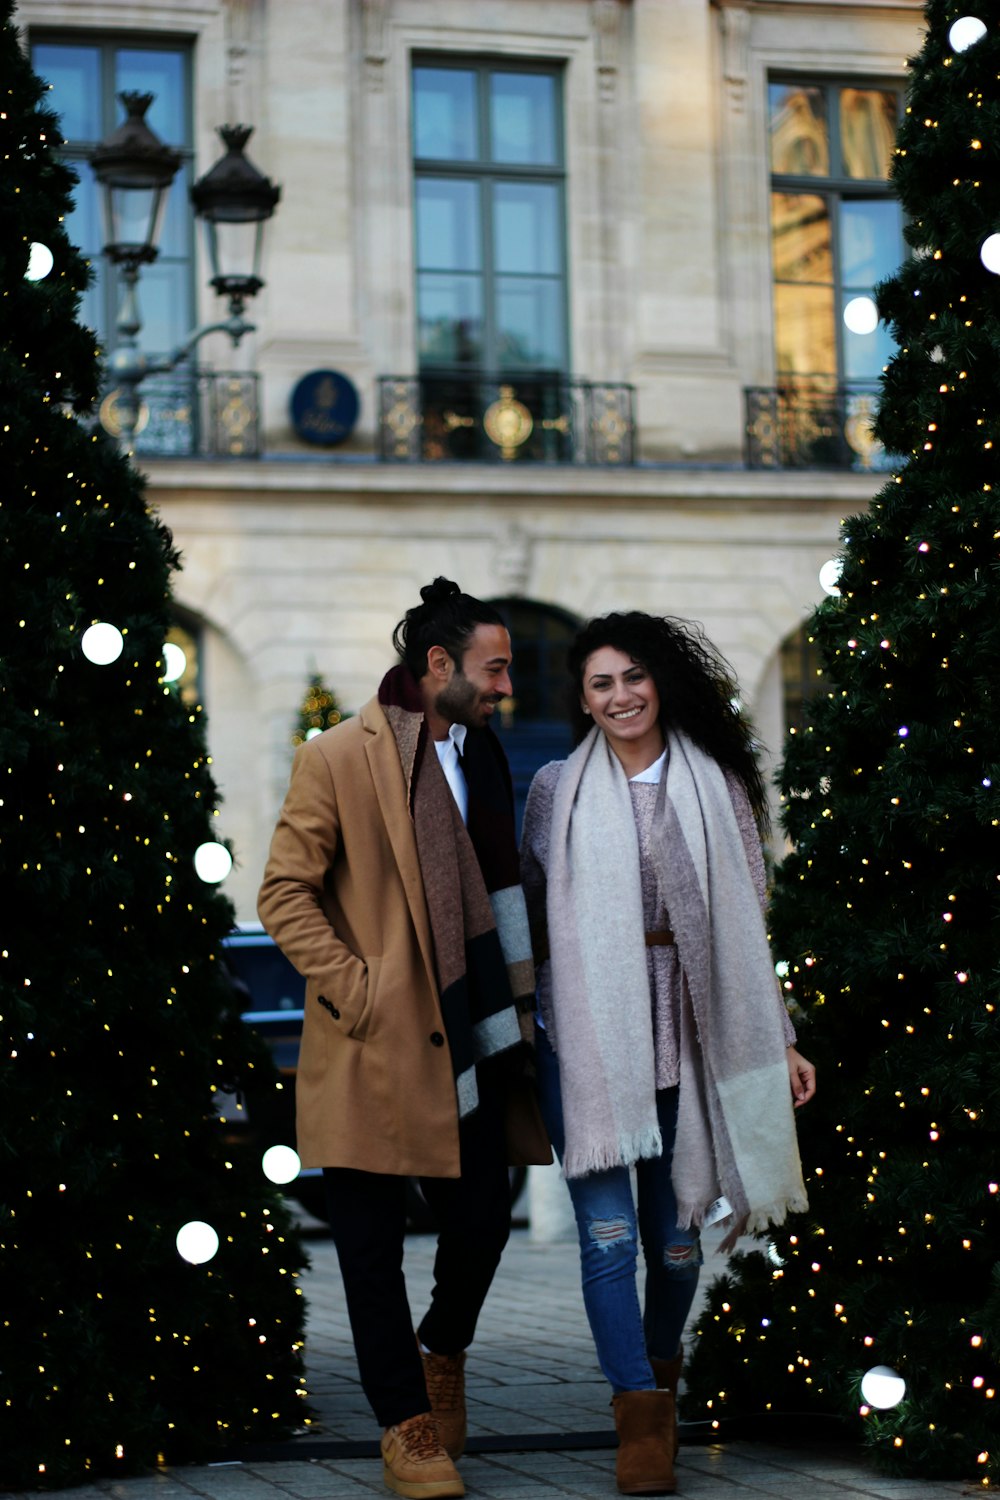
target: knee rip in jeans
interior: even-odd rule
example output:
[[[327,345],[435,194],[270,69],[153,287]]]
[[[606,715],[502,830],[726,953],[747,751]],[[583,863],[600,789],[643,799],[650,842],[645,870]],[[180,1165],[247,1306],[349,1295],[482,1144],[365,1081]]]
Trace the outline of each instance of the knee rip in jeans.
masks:
[[[692,1244],[679,1244],[669,1245],[664,1248],[663,1261],[665,1268],[670,1271],[681,1273],[692,1270],[697,1270],[701,1265],[703,1260],[701,1250],[700,1240],[696,1239]]]
[[[601,1249],[606,1250],[616,1245],[631,1243],[634,1237],[629,1221],[623,1216],[617,1216],[612,1218],[591,1220],[588,1227],[591,1241]]]

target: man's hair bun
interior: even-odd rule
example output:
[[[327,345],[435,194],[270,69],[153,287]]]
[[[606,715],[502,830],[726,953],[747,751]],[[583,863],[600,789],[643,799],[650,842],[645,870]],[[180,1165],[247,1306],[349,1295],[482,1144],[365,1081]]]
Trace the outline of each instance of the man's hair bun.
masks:
[[[504,625],[503,618],[496,607],[463,593],[458,583],[439,575],[430,583],[420,588],[421,604],[412,608],[397,625],[393,634],[393,643],[401,659],[418,680],[427,672],[427,652],[432,645],[440,645],[448,652],[459,669],[468,641],[478,624]]]
[[[429,584],[420,588],[421,600],[426,604],[433,606],[438,605],[453,597],[461,594],[461,590],[458,584],[440,575]]]

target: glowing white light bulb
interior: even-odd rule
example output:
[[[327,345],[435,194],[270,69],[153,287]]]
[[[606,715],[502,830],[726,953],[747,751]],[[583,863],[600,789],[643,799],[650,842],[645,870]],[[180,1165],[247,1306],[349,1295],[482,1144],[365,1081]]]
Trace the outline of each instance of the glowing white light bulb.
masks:
[[[175,1241],[178,1252],[182,1258],[192,1264],[202,1264],[212,1259],[219,1249],[219,1238],[215,1229],[206,1222],[197,1220],[186,1223],[178,1232]]]
[[[194,855],[195,871],[205,883],[216,884],[225,879],[232,869],[232,857],[224,845],[214,841],[209,841],[199,846]]]
[[[316,727],[312,727],[306,731],[305,739],[308,741],[322,733],[322,730]]]
[[[980,40],[986,34],[987,28],[983,21],[976,16],[969,15],[958,18],[949,29],[948,40],[953,50],[958,53],[963,52]]]
[[[115,626],[107,622],[100,622],[90,626],[84,633],[81,639],[81,649],[88,660],[97,665],[107,665],[116,660],[122,653],[124,646],[124,639],[121,631]]]
[[[293,1180],[299,1173],[301,1166],[300,1158],[295,1150],[285,1145],[275,1145],[265,1151],[262,1158],[262,1169],[266,1177],[275,1184],[284,1184]]]
[[[872,334],[878,325],[878,312],[873,299],[867,295],[852,298],[846,305],[843,312],[843,320],[846,326],[851,332],[861,335]]]
[[[174,643],[169,642],[164,645],[162,654],[164,663],[162,678],[163,682],[173,682],[178,680],[183,674],[187,665],[187,656],[181,647]]]
[[[54,263],[54,257],[48,247],[38,242],[33,242],[30,247],[28,264],[24,278],[34,283],[43,280],[52,270]]]
[[[985,268],[994,274],[1000,274],[1000,233],[995,233],[987,237],[980,248],[980,257]]]
[[[842,559],[829,559],[819,570],[819,581],[822,587],[828,595],[839,597],[841,592],[838,586],[839,579],[842,571]]]
[[[898,1405],[905,1397],[906,1385],[902,1377],[888,1366],[880,1365],[869,1369],[861,1380],[861,1392],[864,1399],[869,1405],[881,1409],[887,1409]]]

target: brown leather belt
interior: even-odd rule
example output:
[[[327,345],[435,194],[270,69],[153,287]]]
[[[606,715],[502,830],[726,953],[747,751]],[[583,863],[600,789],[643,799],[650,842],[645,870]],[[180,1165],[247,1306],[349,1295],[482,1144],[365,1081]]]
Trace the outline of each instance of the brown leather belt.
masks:
[[[672,946],[675,941],[673,932],[668,929],[664,929],[645,933],[645,943],[647,947]]]
[[[650,947],[660,947],[673,946],[675,942],[674,933],[669,928],[645,932],[645,946]],[[539,964],[549,959],[550,953],[547,943],[542,942],[536,946],[534,954],[534,961]]]

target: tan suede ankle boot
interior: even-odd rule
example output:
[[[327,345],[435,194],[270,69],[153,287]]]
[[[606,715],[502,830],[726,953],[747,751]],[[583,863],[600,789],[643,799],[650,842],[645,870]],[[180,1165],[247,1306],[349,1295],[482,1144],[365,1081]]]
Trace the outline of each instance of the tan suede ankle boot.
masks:
[[[657,1389],[622,1392],[612,1402],[619,1443],[616,1465],[617,1489],[627,1495],[673,1494],[676,1490],[673,1443],[673,1420],[674,1398],[670,1391]]]

